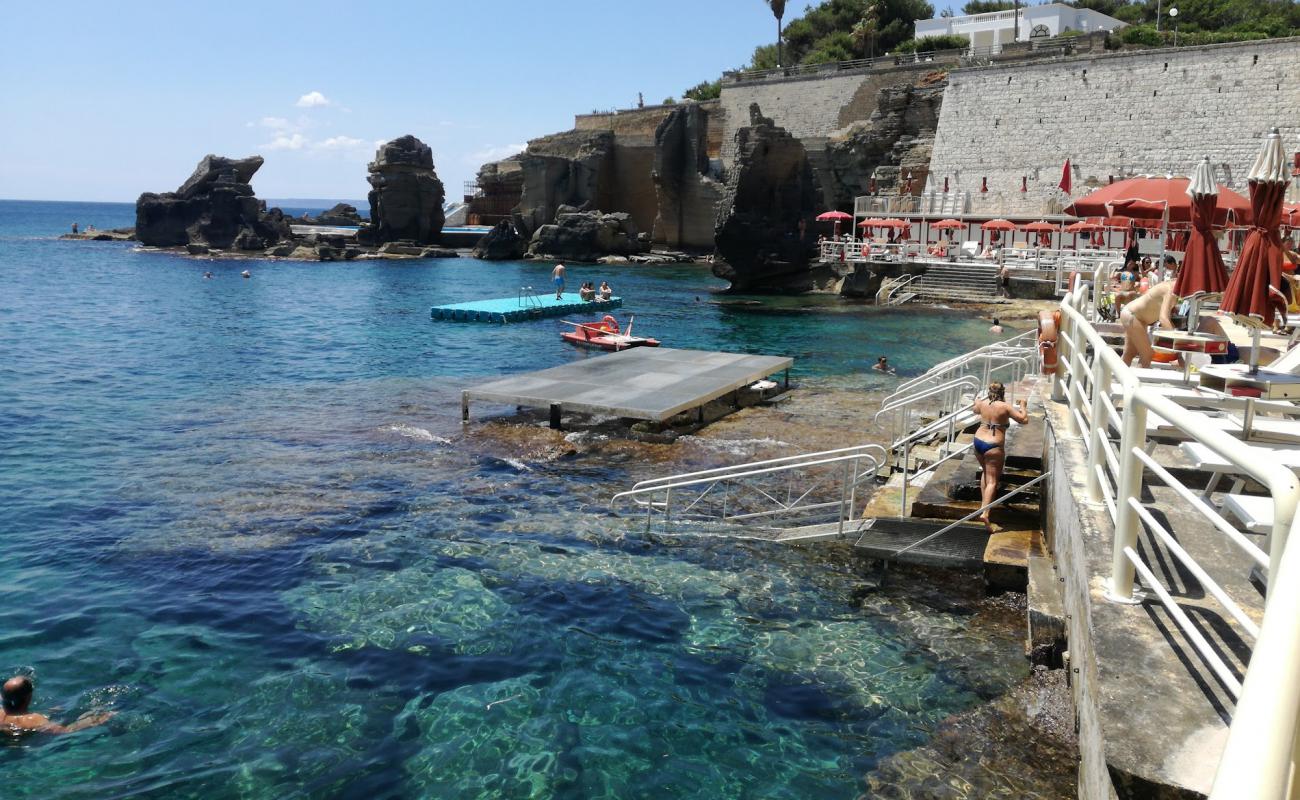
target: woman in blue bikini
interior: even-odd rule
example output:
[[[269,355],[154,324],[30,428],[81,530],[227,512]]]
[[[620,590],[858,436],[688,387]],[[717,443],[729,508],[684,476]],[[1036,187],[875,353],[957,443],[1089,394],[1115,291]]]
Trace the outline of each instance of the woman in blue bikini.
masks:
[[[1022,425],[1028,422],[1027,403],[1023,398],[1014,405],[1005,402],[1005,386],[998,382],[991,382],[988,387],[987,398],[975,400],[973,409],[980,419],[973,445],[981,470],[981,479],[980,483],[982,504],[986,506],[994,501],[1003,470],[1005,458],[1005,435],[1011,419]],[[980,519],[991,532],[990,509],[985,509]]]

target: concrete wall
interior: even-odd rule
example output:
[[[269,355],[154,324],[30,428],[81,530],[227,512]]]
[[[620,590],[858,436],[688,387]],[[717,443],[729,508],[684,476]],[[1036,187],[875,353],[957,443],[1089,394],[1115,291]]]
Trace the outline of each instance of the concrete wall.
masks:
[[[1108,177],[1141,174],[1187,174],[1197,160],[1209,154],[1221,181],[1241,191],[1264,132],[1279,126],[1288,150],[1300,150],[1300,120],[1294,111],[1300,104],[1300,38],[1176,49],[1114,53],[1055,61],[956,70],[949,75],[930,169],[938,185],[948,176],[952,189],[974,192],[974,213],[1049,213],[1064,160],[1069,157],[1074,168],[1074,197],[1086,193],[1085,184],[1104,185]],[[1020,193],[1021,176],[1028,176],[1030,192]],[[978,192],[983,177],[988,177],[989,194]]]

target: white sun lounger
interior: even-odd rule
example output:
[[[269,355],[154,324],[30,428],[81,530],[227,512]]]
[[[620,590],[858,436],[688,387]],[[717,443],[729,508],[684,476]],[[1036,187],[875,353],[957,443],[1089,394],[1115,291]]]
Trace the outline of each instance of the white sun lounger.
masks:
[[[1212,472],[1201,498],[1208,500],[1217,489],[1218,484],[1224,475],[1234,475],[1233,485],[1229,491],[1233,493],[1240,492],[1245,482],[1239,467],[1216,453],[1204,444],[1194,441],[1180,443],[1180,449],[1189,460],[1194,469]],[[1293,471],[1300,472],[1300,443],[1293,444],[1272,444],[1260,447],[1281,461]]]
[[[1236,517],[1249,532],[1266,535],[1271,534],[1274,520],[1274,506],[1272,497],[1235,494],[1229,494],[1224,497],[1223,509]]]

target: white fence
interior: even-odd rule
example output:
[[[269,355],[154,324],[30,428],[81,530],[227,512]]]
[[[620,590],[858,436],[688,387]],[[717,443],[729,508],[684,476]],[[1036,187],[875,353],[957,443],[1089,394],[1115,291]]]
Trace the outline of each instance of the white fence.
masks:
[[[1238,700],[1228,742],[1216,778],[1211,798],[1280,798],[1296,796],[1290,784],[1296,757],[1296,733],[1300,704],[1300,626],[1295,618],[1300,606],[1300,557],[1286,548],[1300,498],[1300,486],[1293,471],[1265,448],[1253,447],[1215,425],[1209,417],[1180,405],[1158,387],[1142,384],[1097,331],[1088,317],[1090,286],[1078,280],[1063,302],[1057,391],[1068,403],[1070,433],[1080,436],[1087,452],[1087,490],[1090,501],[1103,502],[1116,527],[1107,597],[1117,602],[1137,602],[1135,575],[1157,596],[1208,666]],[[1180,438],[1196,441],[1268,489],[1274,518],[1265,549],[1252,542],[1194,490],[1186,486],[1148,453],[1147,424],[1150,414],[1159,415]],[[1178,496],[1184,508],[1198,512],[1206,524],[1223,535],[1269,576],[1266,612],[1259,626],[1141,501],[1149,472]],[[1256,643],[1244,681],[1239,681],[1138,553],[1138,534],[1143,523]],[[1247,407],[1242,423],[1248,426],[1252,410]]]

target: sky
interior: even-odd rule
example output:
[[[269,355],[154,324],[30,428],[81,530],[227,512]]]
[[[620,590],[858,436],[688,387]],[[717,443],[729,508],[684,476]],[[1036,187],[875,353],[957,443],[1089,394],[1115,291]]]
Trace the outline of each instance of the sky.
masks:
[[[754,46],[773,39],[775,24],[763,0],[596,0],[461,2],[223,2],[4,2],[0,38],[0,69],[5,89],[0,105],[0,199],[134,201],[142,191],[174,191],[205,154],[267,159],[252,183],[262,198],[361,199],[367,194],[366,169],[378,143],[410,133],[429,144],[449,197],[457,197],[482,163],[518,152],[530,138],[572,128],[574,113],[636,106],[638,91],[652,104],[747,62]]]

